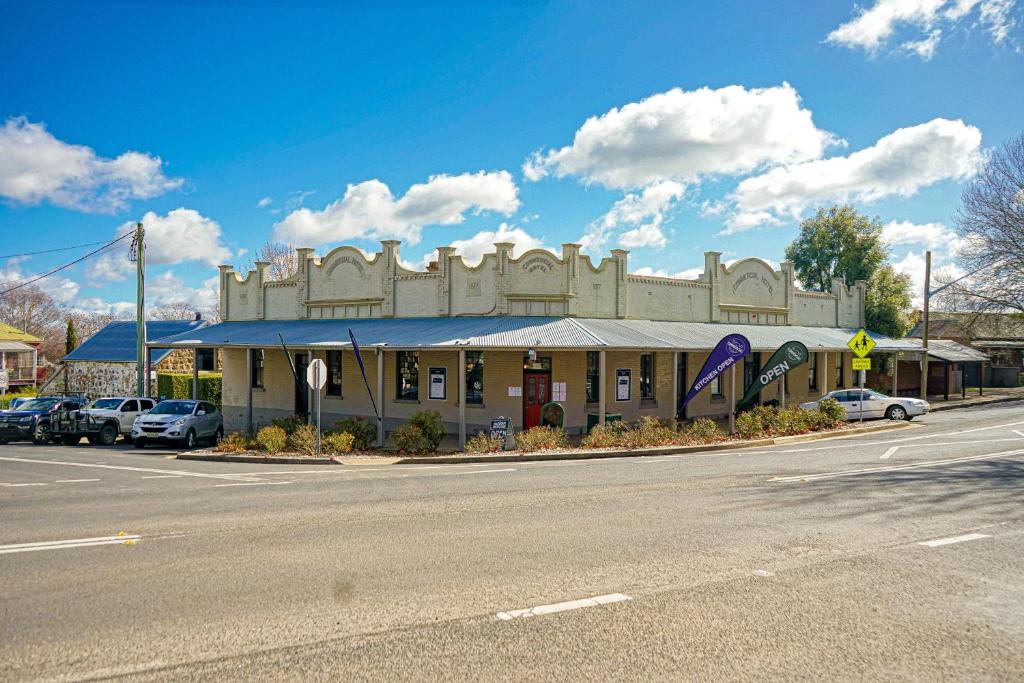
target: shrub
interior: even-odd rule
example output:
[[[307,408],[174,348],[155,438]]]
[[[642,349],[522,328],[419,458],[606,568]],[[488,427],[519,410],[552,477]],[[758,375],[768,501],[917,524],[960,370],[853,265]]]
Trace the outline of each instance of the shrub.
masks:
[[[289,436],[295,433],[301,427],[307,425],[307,419],[299,415],[293,415],[282,418],[273,418],[271,421],[272,425],[281,429]]]
[[[621,442],[621,435],[615,430],[611,428],[611,424],[618,424],[617,422],[604,425],[598,425],[592,428],[589,434],[585,435],[581,441],[581,446],[585,448],[608,448],[618,446]]]
[[[816,428],[816,422],[810,411],[805,410],[798,407],[794,407],[786,410],[779,411],[777,415],[777,428],[778,432],[784,435],[793,435],[805,433]]]
[[[764,431],[760,414],[754,411],[750,411],[739,414],[735,419],[735,425],[736,433],[742,438],[747,439],[762,435]]]
[[[410,454],[415,454],[422,453],[433,450],[428,439],[421,428],[415,425],[409,423],[399,427],[392,432],[389,438],[394,448],[401,453]]]
[[[275,426],[268,426],[260,429],[256,434],[255,441],[261,449],[269,454],[275,454],[281,452],[285,448],[288,437],[282,428]]]
[[[231,453],[238,453],[253,450],[254,445],[251,439],[245,434],[241,432],[234,432],[225,436],[215,448],[216,452]]]
[[[468,440],[465,447],[465,452],[470,453],[484,453],[501,451],[504,447],[504,440],[498,437],[491,437],[487,432],[480,432]]]
[[[653,417],[645,416],[631,429],[622,434],[622,446],[629,448],[638,448],[662,446],[674,443],[679,440],[677,432],[667,423]]]
[[[845,421],[845,410],[839,402],[832,398],[826,398],[819,401],[817,410],[828,420],[831,421],[831,426]]]
[[[192,373],[157,373],[157,395],[167,399],[192,399]],[[217,372],[200,372],[199,377],[199,399],[211,402],[220,407],[222,403],[222,374]]]
[[[314,425],[303,424],[295,429],[295,431],[288,435],[286,443],[288,450],[296,452],[305,455],[316,455],[317,430]]]
[[[409,424],[418,428],[422,433],[428,444],[428,450],[432,451],[437,450],[445,434],[445,430],[443,420],[440,413],[433,410],[424,410],[412,414],[409,419]]]
[[[774,405],[767,404],[756,406],[750,411],[756,418],[760,426],[760,432],[765,435],[772,435],[779,431],[779,411],[777,400]]]
[[[329,432],[322,435],[322,451],[329,455],[340,455],[349,453],[353,450],[354,436],[346,432]]]
[[[376,445],[377,435],[377,428],[375,423],[360,418],[352,417],[347,417],[339,420],[336,426],[336,432],[351,434],[353,438],[352,446],[354,450],[366,450]]]
[[[519,449],[526,452],[564,448],[569,446],[565,430],[559,427],[543,426],[537,426],[517,434],[516,439]]]
[[[709,418],[704,417],[700,417],[695,419],[685,428],[684,432],[685,436],[696,443],[709,443],[721,440],[724,436],[716,423]]]

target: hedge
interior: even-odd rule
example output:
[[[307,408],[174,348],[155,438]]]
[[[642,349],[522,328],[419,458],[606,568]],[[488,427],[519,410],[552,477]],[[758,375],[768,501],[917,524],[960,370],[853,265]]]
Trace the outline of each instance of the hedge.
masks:
[[[166,399],[192,399],[192,373],[157,373],[157,396]],[[199,399],[211,402],[220,407],[222,399],[222,374],[213,372],[201,372],[199,376]]]

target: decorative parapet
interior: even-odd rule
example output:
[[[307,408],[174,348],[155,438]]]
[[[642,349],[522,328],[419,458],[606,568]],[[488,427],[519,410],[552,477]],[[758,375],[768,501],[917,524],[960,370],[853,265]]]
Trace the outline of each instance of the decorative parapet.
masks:
[[[628,251],[621,249],[612,249],[611,254],[616,266],[616,317],[620,318],[624,318],[628,317],[628,298],[627,287],[628,265]]]

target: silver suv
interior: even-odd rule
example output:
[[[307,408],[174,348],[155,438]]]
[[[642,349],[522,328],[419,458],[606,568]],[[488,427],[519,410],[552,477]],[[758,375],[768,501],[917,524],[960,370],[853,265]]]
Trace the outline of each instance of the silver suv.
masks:
[[[156,405],[152,410],[146,411],[135,420],[131,434],[135,447],[142,448],[149,442],[175,443],[190,449],[195,447],[200,439],[207,439],[212,444],[219,442],[223,435],[223,417],[214,404],[205,401],[185,400],[165,400]]]

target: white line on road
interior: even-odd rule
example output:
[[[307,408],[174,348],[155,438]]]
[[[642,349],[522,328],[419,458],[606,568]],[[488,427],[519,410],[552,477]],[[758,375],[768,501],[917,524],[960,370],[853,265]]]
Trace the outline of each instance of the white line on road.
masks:
[[[477,470],[471,471],[444,473],[440,476],[451,476],[466,475],[490,473],[507,472],[511,472],[516,471],[516,468],[509,468],[505,469]]]
[[[1013,432],[1019,436],[1024,437],[1024,432],[1017,430],[1012,430]]]
[[[582,599],[522,609],[500,612],[496,615],[499,620],[511,620],[517,618],[539,616],[587,607],[591,607],[632,600],[631,596],[617,593]]]
[[[91,482],[96,482],[102,480],[98,478],[89,478],[87,479],[69,479],[55,480],[55,483],[70,483]]]
[[[884,454],[880,456],[880,459],[885,460],[889,459],[901,446],[893,446],[886,450]]]
[[[183,476],[179,474],[171,474],[169,475],[152,475],[142,476],[141,479],[153,479],[174,478],[180,478]]]
[[[213,487],[224,487],[247,486],[276,485],[292,484],[292,481],[279,481],[271,482],[261,481],[259,482],[246,482],[226,484],[218,484]]]
[[[0,485],[0,486],[9,487],[18,487],[41,486],[45,486],[49,484],[43,483],[4,483]]]
[[[4,545],[0,546],[0,554],[6,554],[27,552],[43,550],[61,549],[118,544],[131,544],[141,540],[141,535],[126,535],[115,536],[40,542]]]
[[[1008,451],[967,457],[924,462],[904,465],[897,465],[882,467],[866,468],[826,473],[775,477],[768,480],[772,482],[800,482],[886,472],[933,467],[950,464],[955,464],[981,460],[1012,457],[1024,454],[1024,450]]]
[[[251,477],[256,475],[234,474],[208,474],[185,471],[164,470],[160,469],[109,465],[94,463],[84,463],[64,461],[9,457],[0,457],[0,461],[4,461],[37,464],[70,466],[153,473],[164,474],[171,474],[201,478],[209,478],[236,481],[246,481],[245,477]]]
[[[964,535],[922,542],[918,544],[929,547],[938,547],[963,542],[977,540],[990,537],[989,535],[976,533],[973,533]]]

